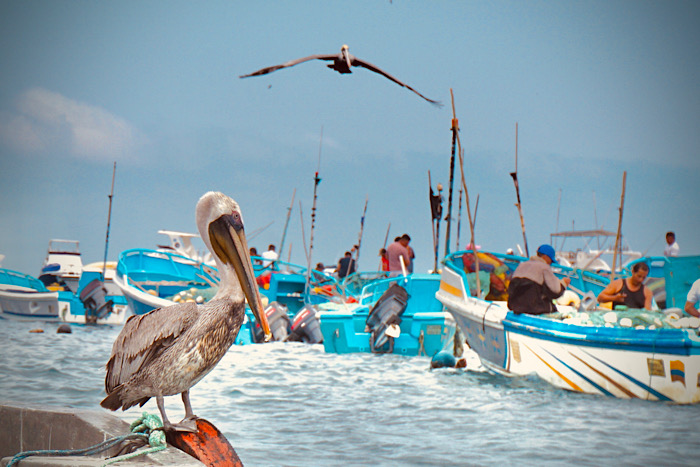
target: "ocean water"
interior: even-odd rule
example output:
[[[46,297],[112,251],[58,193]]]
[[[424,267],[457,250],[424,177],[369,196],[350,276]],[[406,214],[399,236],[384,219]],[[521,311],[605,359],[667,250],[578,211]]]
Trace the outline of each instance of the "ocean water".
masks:
[[[504,465],[700,465],[700,407],[635,400],[623,400],[568,392],[550,386],[534,377],[512,378],[486,373],[472,357],[467,369],[429,370],[429,358],[363,354],[339,355],[325,353],[321,345],[275,343],[262,345],[234,346],[209,375],[190,391],[195,414],[212,422],[225,434],[246,466],[369,466]],[[104,366],[120,328],[73,326],[72,334],[56,334],[57,324],[0,320],[0,402],[16,402],[97,410],[104,395]],[[175,422],[185,414],[179,396],[165,398],[169,417]],[[154,400],[142,407],[116,413],[130,423],[144,410],[158,414]],[[34,328],[45,329],[42,334],[28,332]]]

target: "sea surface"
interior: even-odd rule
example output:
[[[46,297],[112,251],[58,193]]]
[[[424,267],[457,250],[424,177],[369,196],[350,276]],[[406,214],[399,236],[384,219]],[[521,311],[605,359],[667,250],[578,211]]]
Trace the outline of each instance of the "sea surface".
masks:
[[[512,378],[486,373],[475,358],[470,357],[468,369],[429,370],[429,358],[363,354],[338,355],[325,353],[321,345],[275,343],[232,347],[220,364],[191,391],[194,413],[212,422],[225,434],[246,466],[336,466],[549,465],[700,465],[700,407],[635,400],[624,400],[573,393],[551,387],[534,377]],[[97,410],[104,395],[104,367],[120,327],[73,326],[72,334],[56,334],[58,324],[0,320],[0,401]],[[166,398],[166,407],[172,421],[180,420],[184,413],[179,396]],[[116,414],[130,423],[144,411],[159,413],[153,399],[143,409],[135,408]],[[39,327],[45,333],[29,333]]]

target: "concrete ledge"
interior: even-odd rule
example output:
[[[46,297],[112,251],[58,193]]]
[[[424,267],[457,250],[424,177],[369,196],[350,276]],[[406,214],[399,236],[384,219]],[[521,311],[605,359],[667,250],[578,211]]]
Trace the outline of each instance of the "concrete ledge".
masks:
[[[0,407],[0,458],[4,467],[19,452],[38,450],[62,450],[81,449],[92,446],[114,437],[130,433],[129,425],[124,421],[110,414],[97,410],[83,410],[49,407],[40,407],[21,404],[2,403]],[[139,456],[127,462],[122,462],[116,465],[123,466],[150,465],[203,466],[198,460],[173,447],[169,447],[165,450],[145,456]],[[102,453],[100,457],[45,457],[33,456],[20,461],[19,466],[88,466],[101,465],[105,458],[116,454],[117,449],[113,448]]]

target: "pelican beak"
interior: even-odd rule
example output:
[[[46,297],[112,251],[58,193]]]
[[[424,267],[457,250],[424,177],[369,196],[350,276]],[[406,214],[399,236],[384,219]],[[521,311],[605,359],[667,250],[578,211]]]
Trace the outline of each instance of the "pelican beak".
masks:
[[[214,252],[227,264],[233,266],[249,306],[257,321],[263,330],[266,342],[270,341],[272,337],[268,321],[263,308],[255,277],[241,218],[237,212],[230,215],[223,215],[209,225],[209,235]]]
[[[341,48],[341,53],[343,58],[347,64],[349,70],[352,67],[351,63],[349,51],[349,47],[347,45],[343,45]]]

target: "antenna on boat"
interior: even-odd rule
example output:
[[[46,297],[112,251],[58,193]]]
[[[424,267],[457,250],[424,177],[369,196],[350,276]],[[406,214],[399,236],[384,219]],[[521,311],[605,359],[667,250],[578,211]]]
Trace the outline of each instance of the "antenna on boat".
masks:
[[[460,185],[459,194],[458,210],[457,217],[458,215],[457,222],[457,229],[455,243],[455,250],[459,250],[460,239],[461,229],[461,223],[462,201],[463,188]],[[478,195],[477,197],[477,207],[478,205]]]
[[[383,249],[386,249],[387,244],[388,240],[391,223],[392,222],[389,222],[385,236],[384,244],[383,245]],[[380,256],[379,269],[377,270],[382,271],[382,266],[383,262],[381,257]]]
[[[472,217],[468,191],[464,173],[464,162],[463,151],[458,133],[456,137],[459,150],[458,152],[459,156],[461,177],[462,185],[464,189],[466,205],[470,227],[471,239],[471,246],[475,261],[475,265],[477,297],[481,298],[481,284],[479,275],[480,269],[480,265],[476,247],[474,229],[474,217]],[[456,116],[453,92],[451,88],[450,90],[452,103],[453,117],[453,126],[458,130],[458,122]]]
[[[279,248],[280,254],[282,254],[288,226],[290,219],[291,213],[293,208],[294,198],[295,200],[296,187],[293,192],[292,200],[288,209],[285,225],[283,231],[283,233]]]
[[[368,201],[368,195],[367,195],[361,220],[361,224],[360,229],[358,236],[358,241],[356,251],[355,265],[355,269],[359,271],[359,265],[360,249],[362,241],[364,227],[365,217],[367,209]]]
[[[520,219],[524,242],[526,256],[529,257],[529,252],[528,243],[526,237],[526,233],[519,190],[519,185],[517,177],[518,153],[518,124],[516,121],[515,140],[515,171],[510,173],[510,174],[513,179],[515,187],[517,200],[516,206],[518,209]]]
[[[613,260],[611,274],[610,279],[611,283],[615,278],[616,260],[617,260],[618,250],[620,248],[621,232],[621,228],[623,216],[624,201],[625,197],[626,181],[626,171],[624,171],[623,174],[621,199],[619,211],[618,227],[617,232],[613,254]]]
[[[559,188],[558,203],[557,208],[557,212],[555,229],[555,233],[558,233],[559,226],[560,212],[561,198],[562,194],[562,190],[563,189]],[[553,246],[556,252],[557,247],[556,244],[556,239]],[[551,235],[550,237],[550,243],[552,240]]]
[[[596,199],[595,195],[595,191],[592,192],[593,197],[594,215],[595,229],[598,230],[597,211]],[[597,238],[597,247],[599,251],[601,249],[600,240],[601,239]]]
[[[102,279],[105,280],[106,276],[106,267],[108,251],[108,245],[110,229],[111,219],[111,213],[113,197],[115,176],[116,170],[116,161],[114,161],[113,170],[113,174],[112,178],[111,189],[109,197],[109,204],[107,225],[105,245],[105,249],[103,263],[103,268]]]
[[[319,145],[318,164],[314,177],[314,191],[311,215],[311,221],[310,234],[309,247],[307,259],[307,264],[305,293],[305,297],[308,296],[308,291],[310,282],[312,254],[316,212],[317,194],[317,189],[321,179],[319,175],[321,159],[321,155],[323,132],[323,127],[322,125]]]
[[[438,195],[434,194],[432,187],[431,174],[428,170],[429,182],[429,198],[431,209],[431,215],[432,219],[431,223],[433,232],[434,254],[435,258],[433,272],[437,273],[438,269],[439,243],[439,228],[442,215],[442,184],[438,183],[437,186]]]

